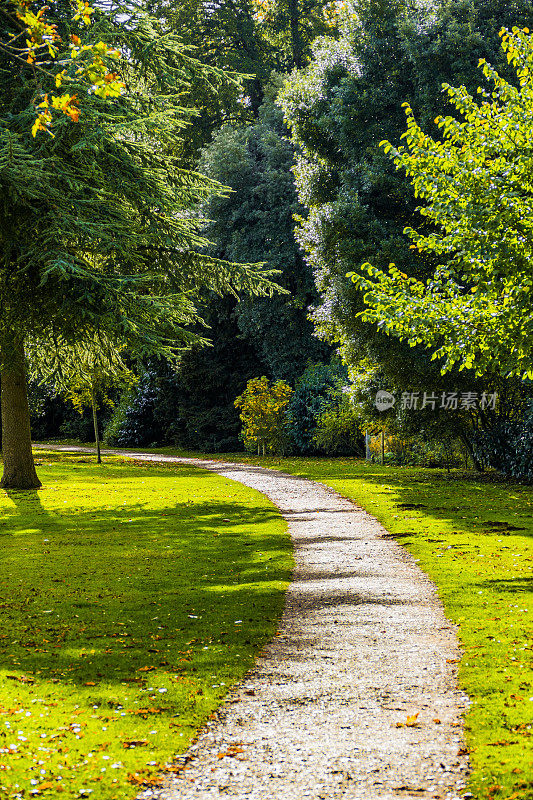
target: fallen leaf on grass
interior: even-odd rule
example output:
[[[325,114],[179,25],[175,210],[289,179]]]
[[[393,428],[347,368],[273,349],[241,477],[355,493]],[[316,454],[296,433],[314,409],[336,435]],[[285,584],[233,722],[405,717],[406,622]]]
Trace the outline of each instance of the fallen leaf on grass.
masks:
[[[136,671],[143,672],[147,672],[155,670],[155,666],[145,666],[140,668]]]
[[[7,679],[14,680],[20,682],[24,684],[31,684],[35,683],[35,679],[23,675],[19,676],[13,675],[6,675]]]
[[[158,714],[162,713],[162,708],[149,707],[151,708],[136,709],[129,712],[135,715],[146,717],[150,714]]]
[[[38,792],[45,791],[50,789],[54,789],[55,791],[60,793],[64,791],[64,787],[51,781],[46,781],[35,788]]]
[[[148,740],[144,739],[142,740],[128,740],[122,742],[123,748],[128,749],[137,747],[146,746],[149,744]]]
[[[519,742],[516,740],[500,740],[491,743],[487,743],[487,746],[507,746],[516,744]]]
[[[143,785],[148,786],[157,786],[161,784],[161,779],[151,771],[141,770],[134,773],[129,773],[127,777],[128,782],[134,785],[139,786]]]

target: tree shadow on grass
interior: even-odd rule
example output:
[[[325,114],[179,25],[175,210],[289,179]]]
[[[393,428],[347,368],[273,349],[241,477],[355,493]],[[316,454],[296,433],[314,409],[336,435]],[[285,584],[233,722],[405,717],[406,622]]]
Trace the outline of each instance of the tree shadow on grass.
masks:
[[[237,502],[177,504],[155,511],[129,503],[126,510],[100,507],[64,516],[48,512],[42,505],[40,492],[7,492],[14,506],[8,527],[0,528],[2,574],[6,580],[0,592],[4,634],[0,641],[0,667],[23,675],[28,681],[41,680],[88,686],[87,693],[95,694],[99,683],[147,685],[151,670],[188,672],[201,683],[213,675],[240,672],[244,653],[263,644],[270,630],[283,605],[283,582],[288,581],[288,542],[272,524],[280,519],[272,507],[250,506]],[[197,469],[190,472],[198,479]]]
[[[363,481],[393,500],[399,510],[399,518],[414,520],[428,518],[453,526],[459,534],[463,531],[485,537],[533,536],[533,518],[530,504],[533,499],[533,488],[500,480],[489,480],[478,474],[455,471],[449,474],[442,469],[402,468],[369,466],[360,462],[342,472],[337,464],[320,468],[320,480],[331,483],[342,494],[342,488],[338,482]],[[359,502],[356,485],[350,493],[354,502]],[[366,510],[372,514],[372,506],[367,505]]]
[[[533,578],[529,578],[522,576],[522,577],[510,579],[506,579],[486,580],[479,583],[479,586],[488,589],[490,589],[498,593],[526,594],[531,596],[533,592]]]

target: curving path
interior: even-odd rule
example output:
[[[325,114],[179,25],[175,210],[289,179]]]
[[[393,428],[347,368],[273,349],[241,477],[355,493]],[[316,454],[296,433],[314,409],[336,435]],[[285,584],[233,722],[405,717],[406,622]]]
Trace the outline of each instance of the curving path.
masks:
[[[461,716],[469,701],[456,687],[456,665],[460,655],[453,627],[446,618],[432,582],[372,516],[321,484],[255,466],[118,451],[106,451],[139,459],[194,464],[249,486],[271,498],[288,521],[295,550],[296,567],[278,634],[263,652],[254,668],[233,692],[181,761],[185,767],[162,792],[145,792],[140,798],[166,800],[207,800],[232,796],[244,800],[376,800],[398,798],[429,798],[453,800],[463,797],[468,765],[463,749]],[[396,727],[418,712],[417,726]]]

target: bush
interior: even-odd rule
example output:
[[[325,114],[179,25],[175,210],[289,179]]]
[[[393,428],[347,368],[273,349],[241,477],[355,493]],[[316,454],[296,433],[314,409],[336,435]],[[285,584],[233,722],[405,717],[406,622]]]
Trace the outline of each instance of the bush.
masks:
[[[154,417],[154,409],[159,395],[154,379],[154,371],[146,370],[135,388],[127,391],[116,406],[109,422],[104,431],[104,439],[110,445],[122,447],[145,447],[159,442],[162,437],[162,431]]]
[[[522,416],[518,419],[500,418],[492,427],[478,432],[474,444],[475,451],[479,458],[508,477],[527,482],[533,482],[533,400],[529,404]]]
[[[450,437],[439,440],[419,437],[410,437],[387,433],[384,440],[385,450],[384,459],[386,464],[397,466],[420,466],[434,468],[443,467],[448,468],[462,466],[465,452],[458,440]],[[372,461],[379,462],[381,457],[381,435],[373,435],[369,444],[369,450]]]
[[[235,407],[242,409],[240,416],[243,423],[242,437],[246,449],[253,452],[257,447],[257,452],[281,454],[287,452],[289,445],[289,438],[287,432],[287,421],[285,411],[293,391],[287,383],[281,380],[276,381],[270,384],[266,376],[259,378],[253,378],[247,382],[246,390],[235,401]]]
[[[313,437],[313,443],[320,452],[329,455],[350,455],[363,456],[365,452],[365,444],[360,422],[360,414],[349,398],[344,395],[338,406],[328,408],[319,416]]]
[[[319,363],[310,365],[296,382],[295,389],[287,409],[288,431],[295,452],[301,454],[311,454],[317,452],[317,446],[314,439],[320,417],[327,410],[338,405],[342,387],[346,382],[346,372],[340,363],[325,364]]]

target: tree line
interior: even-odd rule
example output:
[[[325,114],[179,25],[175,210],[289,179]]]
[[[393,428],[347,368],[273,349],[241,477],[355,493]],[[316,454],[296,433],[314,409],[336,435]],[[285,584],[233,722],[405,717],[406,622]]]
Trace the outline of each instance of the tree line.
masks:
[[[26,24],[24,14],[40,6],[2,1],[0,56],[2,107],[0,178],[4,190],[2,298],[2,384],[4,446],[4,485],[38,485],[31,464],[27,410],[20,419],[25,353],[36,381],[29,384],[34,426],[43,436],[82,430],[59,398],[76,379],[134,370],[137,383],[110,392],[115,407],[105,423],[109,440],[122,444],[172,443],[189,448],[228,450],[241,446],[237,399],[252,379],[284,381],[293,389],[291,424],[307,433],[290,438],[297,452],[341,452],[341,426],[359,431],[346,450],[358,453],[362,428],[434,442],[459,442],[477,466],[491,465],[517,476],[532,477],[532,426],[528,150],[529,34],[533,13],[531,1],[445,0],[430,6],[391,0],[361,0],[352,4],[275,0],[129,6],[127,23],[120,5],[95,7],[86,25],[69,2],[49,4],[45,19],[55,26],[52,56],[45,38],[25,66],[8,50]],[[498,393],[496,408],[460,407],[452,422],[447,408],[397,406],[378,412],[373,399],[380,388],[395,394]],[[86,72],[97,55],[106,68],[95,76],[116,90],[106,97],[87,87],[69,65],[82,58]],[[77,98],[50,105],[53,92]],[[54,89],[55,77],[64,70],[64,84]]]

